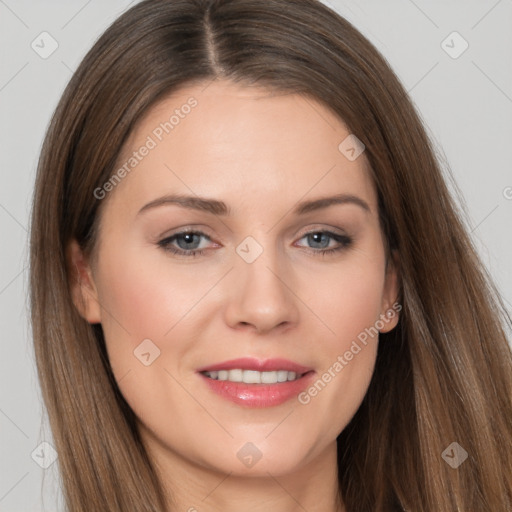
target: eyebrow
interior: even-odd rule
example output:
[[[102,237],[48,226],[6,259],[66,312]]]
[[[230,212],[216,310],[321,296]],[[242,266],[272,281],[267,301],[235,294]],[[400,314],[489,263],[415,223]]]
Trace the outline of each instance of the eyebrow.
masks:
[[[232,212],[228,205],[222,201],[196,196],[189,196],[177,194],[171,194],[156,199],[148,203],[141,208],[137,215],[154,208],[166,205],[177,205],[181,207],[205,212],[221,216],[230,216]],[[333,205],[339,205],[352,204],[360,207],[367,212],[371,214],[371,209],[366,201],[359,197],[351,194],[339,194],[334,196],[324,197],[312,200],[303,201],[297,204],[293,211],[293,215],[301,215],[329,207]]]

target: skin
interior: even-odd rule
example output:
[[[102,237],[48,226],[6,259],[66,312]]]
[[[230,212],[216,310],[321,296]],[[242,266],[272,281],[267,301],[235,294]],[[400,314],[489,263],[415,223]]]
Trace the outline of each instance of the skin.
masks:
[[[69,248],[69,256],[81,279],[75,286],[75,303],[89,323],[102,323],[112,369],[123,394],[137,416],[142,439],[175,501],[175,510],[222,511],[295,511],[297,507],[317,511],[343,511],[343,505],[337,502],[336,439],[358,409],[367,390],[374,368],[378,340],[375,336],[306,406],[293,399],[277,406],[257,409],[237,405],[211,392],[195,371],[202,366],[239,357],[286,358],[314,369],[319,377],[343,355],[362,331],[374,325],[395,302],[398,295],[396,264],[386,268],[384,242],[379,223],[375,188],[369,176],[365,154],[350,162],[337,147],[350,133],[340,119],[321,104],[303,96],[276,94],[263,89],[219,81],[182,88],[151,109],[133,132],[118,160],[120,166],[170,114],[193,96],[199,104],[104,198],[99,235],[92,258],[86,258],[74,241]],[[218,199],[230,206],[233,215],[226,217],[168,204],[137,213],[146,204],[170,192]],[[192,242],[191,249],[205,249],[205,253],[196,257],[175,255],[158,246],[159,241],[190,226],[208,235]],[[298,202],[341,193],[352,194],[366,201],[371,211],[351,203],[334,205],[299,216],[291,212]],[[338,252],[321,256],[320,249],[341,246],[334,238],[312,239],[306,233],[328,231],[352,237],[353,243]],[[248,264],[235,250],[247,236],[252,236],[264,250],[254,262]],[[146,367],[133,354],[143,339],[152,339],[161,355]],[[250,468],[241,463],[236,453],[249,441],[261,452],[261,459]],[[379,331],[386,332],[397,326],[397,314]],[[182,239],[170,245],[186,251],[187,242]]]

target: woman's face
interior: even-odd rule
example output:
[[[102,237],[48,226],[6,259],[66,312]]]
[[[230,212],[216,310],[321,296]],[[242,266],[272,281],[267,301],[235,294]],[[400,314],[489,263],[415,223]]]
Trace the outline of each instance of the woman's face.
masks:
[[[71,253],[81,273],[86,302],[81,312],[91,323],[102,323],[109,358],[120,389],[138,419],[141,435],[149,450],[162,462],[180,460],[225,473],[255,475],[283,475],[315,463],[327,456],[332,458],[337,437],[358,409],[370,383],[377,351],[376,328],[383,332],[393,329],[399,319],[395,311],[385,318],[397,298],[397,278],[393,269],[386,274],[384,242],[379,225],[376,194],[366,166],[365,155],[339,119],[321,104],[298,95],[272,95],[267,91],[220,81],[181,89],[149,111],[130,138],[116,168],[117,178],[94,193],[105,200],[94,263],[82,260],[75,244]]]

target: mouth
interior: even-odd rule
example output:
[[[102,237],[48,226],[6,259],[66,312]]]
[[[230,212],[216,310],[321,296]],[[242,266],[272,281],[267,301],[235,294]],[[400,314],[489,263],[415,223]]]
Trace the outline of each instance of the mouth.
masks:
[[[262,361],[252,358],[243,358],[220,363],[196,370],[211,391],[223,398],[241,406],[261,408],[279,405],[295,397],[310,384],[316,372],[311,368],[283,359],[273,359]]]
[[[307,372],[303,373],[297,373],[293,371],[282,370],[272,371],[261,371],[236,368],[238,369],[211,371],[200,372],[205,376],[213,380],[235,382],[242,382],[246,384],[274,384],[297,380],[304,376]]]

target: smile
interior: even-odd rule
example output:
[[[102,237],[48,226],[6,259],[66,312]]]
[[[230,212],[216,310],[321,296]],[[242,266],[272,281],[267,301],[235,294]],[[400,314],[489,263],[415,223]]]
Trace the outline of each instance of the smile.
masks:
[[[317,374],[311,367],[307,367],[286,359],[276,358],[263,361],[252,357],[246,357],[218,363],[196,370],[209,390],[223,399],[241,406],[253,408],[266,408],[280,405],[293,399],[309,385]]]
[[[211,379],[220,381],[241,382],[248,384],[272,384],[281,383],[289,381],[295,381],[305,374],[299,374],[293,371],[282,370],[272,371],[262,371],[238,369],[232,369],[230,370],[226,370],[203,372],[204,375]]]

